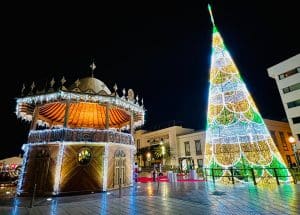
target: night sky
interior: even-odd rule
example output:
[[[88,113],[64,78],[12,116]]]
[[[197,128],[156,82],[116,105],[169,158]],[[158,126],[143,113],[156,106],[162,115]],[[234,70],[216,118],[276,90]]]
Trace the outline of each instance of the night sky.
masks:
[[[145,128],[152,129],[168,126],[174,123],[199,130],[205,128],[208,93],[208,80],[211,49],[212,27],[207,9],[207,1],[196,1],[192,3],[185,1],[172,1],[167,4],[150,2],[146,5],[129,3],[125,0],[122,4],[104,5],[71,5],[64,7],[50,5],[25,11],[22,7],[16,8],[5,19],[11,21],[2,27],[4,34],[2,53],[6,56],[1,60],[7,67],[2,69],[1,100],[4,129],[0,146],[0,158],[21,154],[21,146],[27,139],[29,124],[17,119],[15,115],[15,98],[20,96],[23,82],[28,88],[34,80],[40,90],[54,77],[58,83],[64,75],[69,86],[77,79],[91,75],[89,66],[93,57],[97,66],[94,76],[104,82],[111,90],[115,82],[120,90],[132,88],[143,100],[147,110]],[[267,68],[295,55],[300,53],[299,30],[299,11],[295,1],[270,1],[269,5],[262,5],[260,1],[237,1],[219,0],[211,2],[216,24],[256,103],[264,118],[282,120],[286,118],[275,81],[267,76]]]

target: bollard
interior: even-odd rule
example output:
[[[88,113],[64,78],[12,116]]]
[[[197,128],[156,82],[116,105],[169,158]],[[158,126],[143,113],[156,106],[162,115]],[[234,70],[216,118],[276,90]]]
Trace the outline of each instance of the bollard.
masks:
[[[290,169],[291,175],[293,179],[294,184],[297,184],[297,179],[292,171]]]
[[[234,179],[233,170],[232,166],[230,169],[232,181],[232,184],[235,184]]]
[[[257,185],[255,177],[255,174],[253,168],[251,168],[251,173],[254,185]]]
[[[34,186],[32,198],[30,202],[30,206],[28,207],[32,208],[34,203],[34,201],[36,190],[36,184],[34,184]]]
[[[121,190],[121,178],[119,178],[119,197],[120,199],[122,195]]]

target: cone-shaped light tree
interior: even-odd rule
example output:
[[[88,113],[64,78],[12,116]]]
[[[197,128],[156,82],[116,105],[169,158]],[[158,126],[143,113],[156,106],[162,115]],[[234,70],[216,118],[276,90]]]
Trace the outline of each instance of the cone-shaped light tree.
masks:
[[[248,91],[244,82],[240,75],[239,71],[229,53],[215,24],[210,6],[208,6],[213,26],[212,52],[211,59],[210,76],[209,99],[208,103],[207,124],[204,167],[207,175],[214,175],[219,180],[226,183],[232,178],[232,174],[236,180],[243,182],[248,182],[254,172],[257,183],[263,184],[276,182],[275,177],[271,176],[282,176],[278,179],[286,182],[291,180],[290,174],[278,150],[275,145],[265,124],[251,96]]]

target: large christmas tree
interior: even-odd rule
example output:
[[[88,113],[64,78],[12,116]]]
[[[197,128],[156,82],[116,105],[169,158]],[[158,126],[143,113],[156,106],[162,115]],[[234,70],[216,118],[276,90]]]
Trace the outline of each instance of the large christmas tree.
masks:
[[[235,180],[246,182],[251,178],[254,172],[257,183],[271,183],[276,182],[275,176],[283,176],[278,179],[286,182],[291,180],[290,174],[278,150],[275,145],[265,124],[250,94],[249,93],[236,65],[232,59],[214,22],[210,6],[208,6],[213,26],[213,34],[209,94],[206,139],[204,167],[207,175],[215,175],[216,179],[225,182],[230,182],[233,174]]]

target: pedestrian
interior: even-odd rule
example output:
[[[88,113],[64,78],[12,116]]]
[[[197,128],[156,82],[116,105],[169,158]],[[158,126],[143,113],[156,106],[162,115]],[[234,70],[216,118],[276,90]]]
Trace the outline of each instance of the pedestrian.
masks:
[[[155,167],[152,174],[153,180],[154,183],[156,181],[156,177],[157,173]]]

